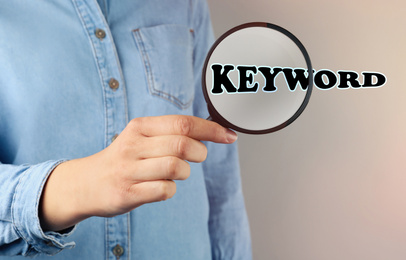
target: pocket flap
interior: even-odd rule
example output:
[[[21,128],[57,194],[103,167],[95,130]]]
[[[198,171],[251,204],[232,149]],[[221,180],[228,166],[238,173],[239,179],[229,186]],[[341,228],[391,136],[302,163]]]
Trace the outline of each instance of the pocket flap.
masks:
[[[158,96],[171,102],[181,109],[185,109],[189,107],[193,100],[194,95],[193,64],[193,31],[183,25],[160,25],[155,27],[140,28],[132,31],[134,38],[143,60],[149,91],[153,95]]]

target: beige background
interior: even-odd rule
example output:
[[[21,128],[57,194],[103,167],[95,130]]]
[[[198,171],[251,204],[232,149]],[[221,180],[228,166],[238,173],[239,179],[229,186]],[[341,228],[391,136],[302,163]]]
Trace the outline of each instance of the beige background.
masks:
[[[251,136],[239,134],[243,184],[253,240],[254,259],[291,260],[379,260],[406,260],[406,87],[404,81],[406,74],[406,2],[399,0],[377,1],[344,0],[340,1],[302,0],[280,1],[258,0],[208,0],[211,11],[216,36],[241,23],[256,21],[265,21],[279,25],[287,29],[300,39],[309,53],[315,69],[367,71],[379,71],[387,76],[387,85],[375,89],[323,90],[315,89],[306,110],[291,126],[278,132],[263,136]]]

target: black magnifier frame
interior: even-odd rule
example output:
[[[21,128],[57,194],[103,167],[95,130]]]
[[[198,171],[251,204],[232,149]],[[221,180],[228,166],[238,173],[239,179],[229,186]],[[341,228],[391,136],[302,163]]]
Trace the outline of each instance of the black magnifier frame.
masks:
[[[207,104],[211,119],[212,120],[227,128],[229,128],[245,134],[265,134],[277,131],[287,126],[297,119],[304,110],[308,103],[310,98],[313,86],[313,70],[311,64],[310,58],[303,44],[291,33],[285,29],[274,24],[263,22],[252,22],[239,25],[229,30],[217,39],[207,54],[202,73],[202,85],[204,97]],[[306,65],[307,63],[309,82],[306,91],[305,97],[301,105],[295,113],[286,121],[272,128],[260,130],[251,130],[239,127],[231,123],[223,117],[220,114],[213,105],[208,95],[206,83],[206,72],[208,63],[216,47],[228,36],[240,30],[251,27],[264,27],[275,30],[283,34],[292,40],[301,51],[305,59]]]

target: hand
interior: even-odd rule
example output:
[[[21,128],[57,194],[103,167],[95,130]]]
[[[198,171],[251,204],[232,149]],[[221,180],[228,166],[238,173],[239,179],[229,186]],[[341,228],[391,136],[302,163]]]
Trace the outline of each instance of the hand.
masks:
[[[171,115],[167,116],[138,118],[131,121],[123,131],[110,146],[98,153],[88,157],[65,162],[56,167],[48,179],[43,192],[40,204],[40,217],[42,227],[47,230],[62,230],[92,216],[110,217],[128,212],[142,204],[165,200],[170,198],[176,193],[176,185],[172,180],[186,180],[190,174],[190,165],[185,161],[196,162],[203,162],[207,155],[207,149],[201,141],[210,141],[220,143],[233,143],[237,138],[236,134],[214,122],[190,116]]]

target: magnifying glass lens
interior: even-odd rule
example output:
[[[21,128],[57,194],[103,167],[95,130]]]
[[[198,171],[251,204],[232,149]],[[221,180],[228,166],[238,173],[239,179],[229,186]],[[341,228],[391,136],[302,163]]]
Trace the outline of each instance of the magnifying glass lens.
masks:
[[[235,27],[227,32],[217,40],[209,52],[203,70],[203,90],[212,119],[225,126],[244,133],[255,134],[262,134],[272,132],[287,126],[301,114],[308,102],[312,88],[312,71],[310,59],[304,47],[296,37],[281,27],[267,23],[249,23]]]

